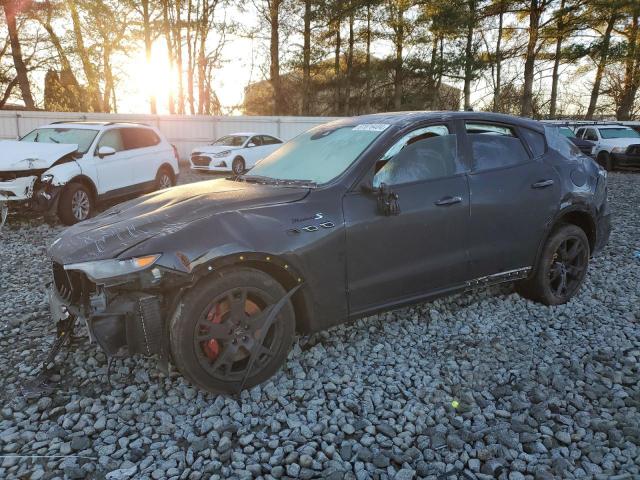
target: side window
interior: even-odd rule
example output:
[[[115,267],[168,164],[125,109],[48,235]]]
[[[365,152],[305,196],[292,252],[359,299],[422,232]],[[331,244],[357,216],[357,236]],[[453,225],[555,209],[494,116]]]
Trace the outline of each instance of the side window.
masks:
[[[585,129],[583,128],[579,128],[576,133],[576,137],[581,138],[582,138],[583,134]]]
[[[96,151],[103,146],[107,146],[113,148],[117,152],[125,150],[121,134],[121,129],[112,129],[103,133],[97,145]]]
[[[471,142],[474,161],[474,170],[478,171],[508,167],[529,162],[530,158],[521,140],[517,137],[513,128],[507,126],[487,123],[468,123],[466,125],[466,130]]]
[[[125,149],[129,150],[154,146],[160,143],[160,139],[153,130],[145,128],[123,128],[122,133],[123,141]]]
[[[266,135],[263,135],[262,137],[263,145],[268,145],[281,144],[282,142],[274,137]]]
[[[528,145],[535,158],[542,156],[546,151],[546,145],[545,138],[543,134],[527,128],[522,128],[521,130],[522,136]]]
[[[452,176],[463,171],[464,167],[457,157],[457,140],[456,135],[451,133],[446,125],[435,125],[415,130],[404,136],[389,149],[376,164],[376,173],[373,180],[373,185],[377,187],[384,183],[391,185],[397,185]]]
[[[252,137],[248,143],[249,144],[253,143],[256,146],[261,146],[263,145],[261,136],[255,135],[257,136]]]
[[[597,135],[594,129],[588,128],[590,129],[587,129],[585,134],[584,139],[593,141],[597,141],[598,139]]]

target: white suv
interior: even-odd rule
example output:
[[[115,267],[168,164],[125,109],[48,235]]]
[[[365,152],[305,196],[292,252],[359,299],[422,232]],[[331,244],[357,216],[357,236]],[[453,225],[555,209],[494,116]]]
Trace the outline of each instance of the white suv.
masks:
[[[179,171],[177,151],[156,128],[141,124],[118,122],[58,122],[37,128],[17,141],[0,141],[0,204],[3,208],[2,224],[6,218],[7,202],[25,202],[33,209],[44,212],[46,217],[55,213],[64,224],[69,225],[90,218],[98,202],[169,187],[175,184]]]
[[[600,165],[608,170],[613,170],[619,167],[640,167],[640,133],[627,126],[619,124],[596,124],[577,127],[576,137],[595,142],[594,155],[597,161]]]

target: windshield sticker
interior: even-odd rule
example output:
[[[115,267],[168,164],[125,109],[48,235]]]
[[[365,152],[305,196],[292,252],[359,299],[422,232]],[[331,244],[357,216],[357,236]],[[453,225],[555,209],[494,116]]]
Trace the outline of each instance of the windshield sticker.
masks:
[[[364,131],[381,132],[387,129],[390,125],[388,124],[359,124],[353,128],[353,131]]]

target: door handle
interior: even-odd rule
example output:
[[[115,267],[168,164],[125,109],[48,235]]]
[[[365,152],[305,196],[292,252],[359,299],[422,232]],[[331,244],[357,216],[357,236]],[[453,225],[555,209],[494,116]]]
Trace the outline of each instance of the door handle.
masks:
[[[435,205],[440,206],[444,206],[456,204],[462,202],[462,198],[459,196],[447,196],[435,202]]]
[[[531,185],[532,188],[545,188],[553,185],[554,184],[554,180],[550,179],[549,180],[545,180],[539,181]]]

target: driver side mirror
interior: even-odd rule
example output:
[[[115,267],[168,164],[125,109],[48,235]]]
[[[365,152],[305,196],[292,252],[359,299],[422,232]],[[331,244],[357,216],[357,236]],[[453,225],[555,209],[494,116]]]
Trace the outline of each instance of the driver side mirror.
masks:
[[[251,142],[247,144],[247,148],[256,147],[256,144],[252,142]]]
[[[101,146],[98,150],[97,154],[99,158],[102,158],[113,155],[117,152],[114,148],[107,146]]]
[[[365,184],[360,187],[364,192],[375,195],[377,198],[378,213],[385,216],[400,215],[399,197],[398,194],[392,191],[386,183],[382,183],[377,187],[372,186],[374,185]]]

